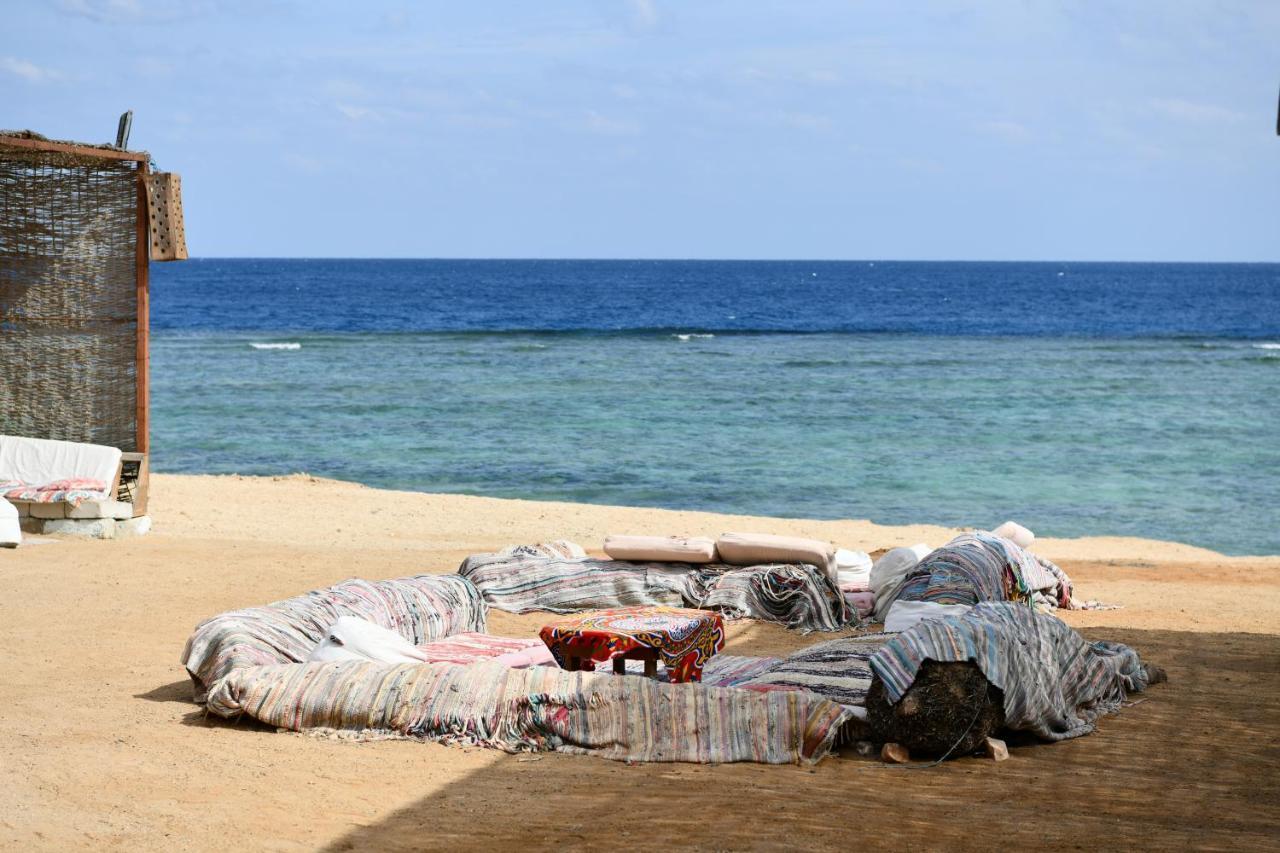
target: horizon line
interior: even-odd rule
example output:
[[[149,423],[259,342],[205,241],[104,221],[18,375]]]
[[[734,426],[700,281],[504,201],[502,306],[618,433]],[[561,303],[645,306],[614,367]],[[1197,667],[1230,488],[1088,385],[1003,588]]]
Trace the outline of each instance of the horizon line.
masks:
[[[921,259],[883,258],[724,258],[702,257],[602,257],[536,256],[398,256],[316,255],[312,256],[244,255],[193,255],[183,260],[278,260],[301,261],[468,261],[483,262],[502,261],[525,262],[633,262],[676,263],[868,263],[971,264],[1152,264],[1181,265],[1280,265],[1280,258],[1273,260],[1125,260],[1103,259]]]

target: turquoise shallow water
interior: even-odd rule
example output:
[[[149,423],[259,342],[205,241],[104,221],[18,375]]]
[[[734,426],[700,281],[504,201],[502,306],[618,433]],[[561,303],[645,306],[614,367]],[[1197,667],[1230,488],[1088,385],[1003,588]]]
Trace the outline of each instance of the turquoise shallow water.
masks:
[[[153,339],[153,444],[155,469],[169,472],[310,473],[393,488],[803,517],[871,519],[878,522],[991,525],[1012,517],[1046,536],[1133,535],[1189,542],[1234,554],[1280,553],[1280,350],[1273,341],[1202,338],[969,337],[902,333],[765,334],[727,330],[696,337],[658,330],[619,334],[583,332],[274,332],[160,329]],[[254,343],[295,343],[298,349],[259,349]]]

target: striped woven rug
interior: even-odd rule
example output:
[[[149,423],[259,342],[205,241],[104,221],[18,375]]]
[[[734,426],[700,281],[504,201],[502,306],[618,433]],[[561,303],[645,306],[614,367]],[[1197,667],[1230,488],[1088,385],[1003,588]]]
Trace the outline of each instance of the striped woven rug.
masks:
[[[516,613],[543,611],[562,613],[633,606],[667,606],[715,609],[730,617],[745,617],[780,623],[799,632],[833,631],[857,624],[857,615],[824,572],[805,564],[765,565],[746,567],[673,563],[647,563],[585,558],[569,559],[529,555],[527,546],[515,546],[496,553],[475,555],[464,560],[458,572],[477,586],[487,603],[498,609]]]
[[[393,665],[365,662],[339,662],[250,667],[232,672],[212,689],[207,702],[210,712],[227,717],[245,714],[267,724],[292,730],[334,730],[371,736],[399,735],[448,743],[485,745],[510,752],[544,750],[588,754],[625,761],[717,763],[747,761],[777,764],[814,762],[827,754],[849,711],[810,692],[763,693],[584,672],[567,672],[547,666],[513,670],[497,663]]]
[[[817,644],[790,654],[752,677],[736,682],[736,686],[746,689],[758,690],[798,689],[810,691],[847,707],[865,706],[865,700],[872,678],[870,659],[892,635],[880,633],[833,640]]]
[[[871,659],[872,670],[883,680],[889,701],[896,703],[913,682],[923,661],[974,661],[993,685],[1003,690],[1006,726],[1015,730],[1027,730],[1048,741],[1064,740],[1092,732],[1097,718],[1120,707],[1128,692],[1139,692],[1147,687],[1147,673],[1136,651],[1126,645],[1104,641],[1091,642],[1053,615],[1038,612],[1028,605],[1008,602],[981,602],[961,616],[927,620],[890,639]]]

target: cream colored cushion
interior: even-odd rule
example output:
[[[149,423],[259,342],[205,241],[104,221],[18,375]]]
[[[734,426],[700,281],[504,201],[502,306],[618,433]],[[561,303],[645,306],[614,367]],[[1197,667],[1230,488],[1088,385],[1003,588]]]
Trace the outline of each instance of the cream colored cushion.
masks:
[[[610,535],[604,541],[604,550],[612,559],[647,562],[679,562],[703,564],[716,561],[716,544],[711,538],[620,535]]]
[[[746,533],[725,533],[716,542],[717,551],[724,562],[736,565],[754,565],[776,563],[790,564],[803,563],[813,565],[827,573],[834,584],[838,578],[834,547],[829,543],[818,540],[768,534]]]

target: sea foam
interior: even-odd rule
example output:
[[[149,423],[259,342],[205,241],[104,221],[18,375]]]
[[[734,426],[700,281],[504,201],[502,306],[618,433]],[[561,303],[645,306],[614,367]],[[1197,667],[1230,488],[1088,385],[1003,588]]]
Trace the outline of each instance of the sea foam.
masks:
[[[301,344],[296,342],[274,343],[267,343],[251,342],[250,346],[255,349],[260,350],[297,350],[301,349]]]
[[[672,337],[674,337],[681,341],[688,341],[694,339],[711,339],[715,337],[715,335],[710,333],[691,333],[689,334],[677,334]]]

